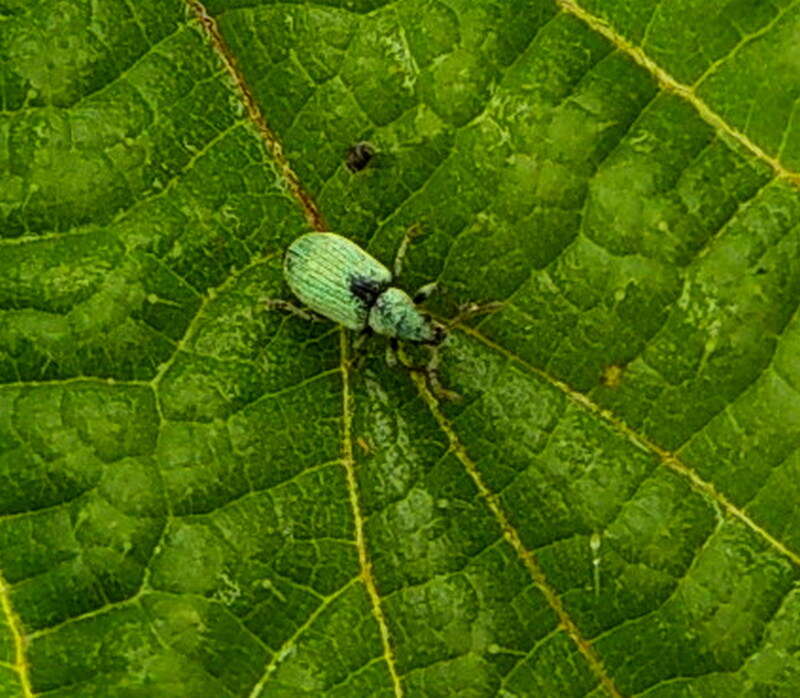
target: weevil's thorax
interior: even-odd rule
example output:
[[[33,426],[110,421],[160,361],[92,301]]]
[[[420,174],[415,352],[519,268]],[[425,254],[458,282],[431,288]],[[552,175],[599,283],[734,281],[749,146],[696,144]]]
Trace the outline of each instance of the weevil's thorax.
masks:
[[[390,287],[383,291],[377,298],[371,308],[368,319],[369,326],[378,334],[418,343],[437,344],[444,338],[444,330],[427,315],[423,313],[418,309],[409,295],[397,287]]]

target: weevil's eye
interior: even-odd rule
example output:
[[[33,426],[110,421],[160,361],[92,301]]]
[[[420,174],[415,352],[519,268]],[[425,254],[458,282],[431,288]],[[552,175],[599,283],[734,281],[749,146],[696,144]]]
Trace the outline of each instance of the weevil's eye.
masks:
[[[375,154],[374,148],[368,142],[359,142],[348,149],[346,157],[346,165],[351,172],[355,173],[365,168]]]

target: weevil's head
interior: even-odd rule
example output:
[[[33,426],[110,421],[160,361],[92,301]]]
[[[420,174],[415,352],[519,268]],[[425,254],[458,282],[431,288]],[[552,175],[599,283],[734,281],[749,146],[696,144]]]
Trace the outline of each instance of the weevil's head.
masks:
[[[368,324],[375,332],[386,336],[417,343],[435,345],[440,343],[445,337],[445,330],[443,326],[436,322],[427,314],[420,311],[407,293],[396,287],[390,287],[379,295],[370,309]]]

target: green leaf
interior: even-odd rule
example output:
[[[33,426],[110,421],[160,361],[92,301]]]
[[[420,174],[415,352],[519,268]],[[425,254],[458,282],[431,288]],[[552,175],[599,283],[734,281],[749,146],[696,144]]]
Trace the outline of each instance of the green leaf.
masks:
[[[565,696],[800,696],[800,224],[800,8],[792,0],[707,2],[700,0],[328,0],[314,3],[247,0],[0,0],[0,696],[90,698]],[[384,340],[373,337],[357,361],[352,336],[336,327],[264,309],[264,298],[288,298],[280,253],[309,227],[347,235],[389,265],[409,226],[419,225],[398,284],[408,289],[438,281],[430,309],[442,319],[456,317],[462,304],[501,301],[503,309],[458,323],[440,352],[439,381],[462,400],[444,401],[430,376],[386,365]],[[349,172],[345,152],[362,140],[377,152],[363,172]]]

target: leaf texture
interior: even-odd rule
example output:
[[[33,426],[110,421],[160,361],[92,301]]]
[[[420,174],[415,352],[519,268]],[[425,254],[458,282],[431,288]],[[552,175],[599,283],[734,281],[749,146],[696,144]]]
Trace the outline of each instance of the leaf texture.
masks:
[[[206,0],[0,0],[0,695],[24,698],[186,698],[638,696],[800,696],[800,319],[800,41],[800,7],[795,1],[609,0]],[[463,304],[500,301],[503,309],[457,323],[442,348],[439,379],[462,399],[445,401],[425,374],[387,365],[382,338],[368,340],[360,358],[348,331],[265,309],[266,298],[290,298],[281,270],[282,251],[309,228],[347,235],[388,266],[411,225],[419,226],[397,283],[409,290],[437,281],[429,307],[440,319],[455,318]],[[347,169],[347,149],[366,140],[376,154],[361,172]]]

